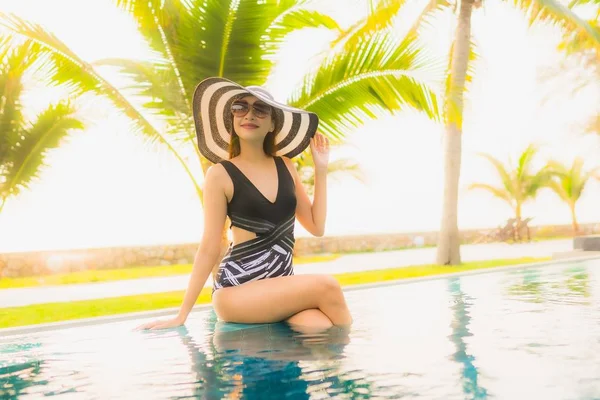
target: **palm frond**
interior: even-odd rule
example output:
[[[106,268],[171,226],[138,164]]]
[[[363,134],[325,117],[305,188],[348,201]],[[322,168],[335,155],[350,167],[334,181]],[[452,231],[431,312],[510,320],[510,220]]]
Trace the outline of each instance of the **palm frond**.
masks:
[[[487,160],[492,164],[501,180],[502,184],[507,192],[512,193],[513,197],[516,193],[516,188],[510,173],[505,165],[499,160],[492,156],[488,154],[478,154]]]
[[[91,92],[107,98],[122,112],[134,121],[137,129],[143,132],[152,141],[166,142],[166,140],[150,123],[122,94],[119,90],[97,73],[91,65],[82,59],[65,44],[53,34],[47,31],[40,25],[26,21],[16,16],[0,13],[0,24],[19,35],[30,39],[40,46],[35,57],[41,59],[48,55],[48,60],[45,65],[50,71],[48,83],[67,86],[76,94]]]
[[[451,8],[452,3],[447,0],[429,0],[418,17],[415,20],[408,32],[409,34],[413,34],[417,32],[422,27],[426,27],[430,28],[437,29],[436,22],[437,18],[443,13],[448,12]]]
[[[291,95],[289,102],[295,106],[316,112],[322,120],[321,131],[336,140],[343,136],[346,130],[361,125],[366,120],[382,114],[397,111],[407,107],[412,107],[427,114],[433,120],[439,115],[437,97],[427,84],[427,66],[433,65],[417,44],[414,37],[408,37],[400,41],[388,32],[382,31],[362,39],[352,52],[335,53],[323,61],[319,67],[305,76],[303,85]]]
[[[475,183],[468,186],[469,190],[474,190],[476,189],[485,190],[489,192],[494,196],[508,203],[512,208],[514,205],[514,196],[505,188],[497,187],[487,184],[479,183]]]
[[[570,175],[570,172],[568,168],[563,164],[555,160],[551,160],[547,162],[547,167],[551,170],[554,175],[561,178],[566,177]]]
[[[552,180],[553,175],[551,170],[547,167],[543,167],[533,175],[525,175],[520,177],[520,181],[523,182],[522,189],[522,199],[535,198],[539,190],[543,188],[548,186]]]
[[[27,41],[15,46],[11,46],[11,38],[7,37],[2,40],[2,45],[7,47],[1,49],[0,58],[0,165],[4,165],[9,150],[15,145],[20,135],[20,129],[24,122],[23,109],[20,98],[24,90],[23,77],[27,69],[35,62],[29,54],[34,50],[32,41]]]
[[[517,178],[521,178],[530,171],[532,162],[535,156],[539,150],[536,145],[529,145],[520,155],[517,164],[517,170],[516,172]]]
[[[2,187],[0,197],[5,198],[10,195],[18,195],[21,190],[26,188],[34,179],[39,177],[39,172],[45,165],[44,161],[48,151],[57,147],[71,131],[76,129],[80,130],[84,128],[83,123],[74,116],[74,111],[69,104],[60,103],[48,107],[29,128],[23,131],[20,139],[10,151],[10,167],[5,171],[4,178],[5,183]]]
[[[276,24],[273,30],[269,30],[278,19],[288,13],[287,22],[302,16],[301,12],[291,13],[304,2],[293,0],[269,0],[259,1],[219,0],[175,0],[144,2],[136,0],[119,0],[118,5],[133,12],[142,33],[156,50],[173,65],[186,97],[190,99],[198,82],[210,76],[223,76],[245,85],[264,83],[273,66],[273,60],[269,58],[282,42],[280,38],[298,27],[297,23],[286,28]],[[316,14],[303,14],[309,23],[311,19],[318,19]],[[161,32],[160,38],[155,32]]]
[[[182,72],[175,58],[173,38],[169,38],[169,33],[173,31],[173,24],[179,23],[179,17],[189,15],[189,1],[171,0],[166,3],[162,1],[116,0],[116,5],[129,13],[137,23],[139,31],[144,37],[150,47],[158,54],[157,63],[161,65],[164,78],[175,85],[171,84],[172,96],[181,96],[179,102],[184,103],[187,108],[191,107],[187,91],[181,76]]]
[[[154,51],[165,59],[168,59],[166,44],[161,33],[161,22],[165,24],[165,15],[162,11],[163,0],[114,0],[117,7],[129,13],[136,23],[138,30],[144,37],[149,45]],[[174,8],[183,6],[180,1],[169,0],[169,4]]]
[[[572,0],[567,7],[572,8],[578,5],[582,5],[593,4],[600,5],[600,0]]]
[[[526,13],[530,24],[540,21],[549,22],[561,26],[568,31],[575,31],[585,33],[588,37],[594,41],[596,46],[600,47],[600,31],[595,27],[580,17],[568,7],[564,5],[558,0],[511,0],[512,4]]]
[[[561,200],[565,202],[569,202],[570,200],[570,192],[569,188],[564,186],[565,180],[552,180],[548,185],[548,186]]]
[[[337,22],[331,17],[314,10],[306,9],[297,5],[284,12],[274,19],[271,25],[266,31],[266,38],[270,46],[275,45],[272,51],[269,52],[271,55],[275,53],[289,33],[293,31],[310,28],[315,29],[322,28],[335,31],[341,34],[344,32]]]
[[[395,17],[397,16],[400,10],[405,4],[407,0],[379,0],[375,2],[371,2],[369,12],[366,17],[359,20],[341,34],[331,44],[331,51],[349,51],[363,38],[372,35],[377,32],[391,27]]]
[[[0,35],[0,60],[5,60],[11,50],[12,50],[13,46],[12,47],[13,38],[9,35]]]
[[[579,200],[588,182],[600,171],[600,167],[593,168],[587,171],[584,170],[584,160],[579,157],[573,161],[572,165],[568,167],[556,161],[549,161],[548,166],[555,178],[550,187],[565,201],[573,204]]]
[[[183,167],[195,186],[197,193],[201,193],[200,187],[178,150],[171,142],[167,134],[155,128],[141,112],[115,87],[98,73],[91,64],[82,59],[54,35],[46,30],[40,25],[28,22],[16,16],[0,13],[0,25],[19,35],[32,40],[38,47],[32,56],[44,63],[43,67],[50,71],[48,75],[48,83],[67,86],[76,94],[91,92],[110,100],[118,110],[128,117],[133,123],[132,130],[142,133],[148,143],[164,145]]]
[[[190,112],[187,101],[179,91],[179,85],[175,77],[171,72],[168,63],[158,61],[152,62],[113,58],[100,60],[93,63],[94,66],[110,66],[115,67],[125,76],[129,77],[133,84],[123,89],[131,90],[137,96],[148,98],[149,102],[145,104],[145,108],[158,115],[162,115],[168,117],[181,117],[188,116]]]

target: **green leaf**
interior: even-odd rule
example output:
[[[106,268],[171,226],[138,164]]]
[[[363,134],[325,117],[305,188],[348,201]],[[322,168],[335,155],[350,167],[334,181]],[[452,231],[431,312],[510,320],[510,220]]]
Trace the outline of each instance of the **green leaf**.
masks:
[[[275,18],[271,25],[267,30],[267,35],[270,42],[275,42],[279,45],[281,45],[280,41],[286,37],[290,32],[303,29],[316,29],[321,28],[336,31],[340,34],[344,32],[335,20],[331,17],[316,11],[302,8],[297,6],[289,9]]]
[[[11,149],[9,167],[5,172],[4,177],[5,183],[2,187],[0,197],[5,198],[10,195],[18,195],[22,189],[26,188],[34,179],[39,177],[39,173],[42,167],[46,166],[44,160],[49,150],[57,148],[70,131],[76,129],[80,130],[84,128],[82,122],[75,117],[73,109],[68,104],[61,103],[50,106],[40,114],[38,118],[29,129],[24,130],[16,145]]]
[[[508,203],[511,207],[515,206],[514,196],[506,188],[496,187],[488,184],[478,183],[474,183],[469,186],[469,189],[472,190],[478,189],[485,190],[489,192],[496,197]]]
[[[514,197],[516,193],[516,189],[513,184],[513,180],[509,172],[507,167],[499,160],[490,155],[486,154],[480,154],[480,156],[488,160],[492,164],[500,178],[502,184],[507,192],[511,194]]]
[[[31,52],[34,51],[34,45],[30,40],[15,46],[11,46],[12,37],[5,37],[0,40],[1,49],[0,47],[0,166],[6,167],[6,159],[10,151],[18,141],[21,134],[20,130],[25,121],[23,114],[23,108],[20,99],[24,91],[23,76],[26,70],[32,66],[34,60],[31,56]]]
[[[476,183],[471,186],[473,188],[482,188],[491,192],[513,205],[515,209],[520,208],[523,203],[536,197],[540,189],[552,186],[552,177],[556,175],[555,169],[547,165],[536,171],[533,167],[533,159],[537,152],[537,146],[530,145],[522,151],[519,156],[517,165],[513,168],[503,163],[490,155],[484,154],[479,154],[492,164],[501,180],[502,188],[495,187],[482,183]]]
[[[168,64],[164,62],[158,61],[153,62],[124,59],[103,59],[93,63],[94,66],[112,66],[117,68],[120,72],[131,80],[132,84],[122,89],[131,90],[135,95],[151,99],[152,103],[147,103],[145,108],[150,110],[156,114],[170,117],[179,116],[189,116],[190,112],[188,103],[179,91],[179,85]]]
[[[379,0],[376,2],[371,2],[370,7],[370,11],[366,18],[360,19],[348,29],[340,35],[331,43],[332,51],[352,51],[353,47],[363,38],[375,34],[376,32],[390,28],[400,10],[405,4],[406,0]]]
[[[0,13],[0,25],[21,36],[31,39],[39,47],[32,53],[36,59],[43,61],[43,67],[50,71],[48,75],[48,84],[64,85],[70,88],[75,95],[91,92],[108,99],[114,104],[115,108],[128,117],[133,123],[132,130],[138,133],[142,133],[148,143],[163,145],[178,160],[193,183],[200,198],[201,192],[199,185],[188,166],[170,138],[162,131],[155,128],[148,120],[127,98],[124,93],[101,76],[92,65],[79,57],[54,35],[46,30],[40,25],[28,22],[16,16]]]
[[[319,17],[318,13],[309,13],[301,11],[302,2],[293,0],[271,0],[255,1],[221,0],[156,1],[146,2],[136,0],[119,0],[118,5],[132,12],[142,34],[146,37],[153,48],[174,65],[187,98],[191,98],[196,85],[205,78],[212,76],[222,76],[244,85],[263,84],[271,71],[273,64],[272,58],[288,33],[298,28],[301,21],[313,24],[322,23],[329,24],[333,20]],[[282,20],[291,24],[282,26]],[[155,32],[162,32],[160,36]]]
[[[568,204],[575,204],[580,198],[588,182],[600,171],[600,167],[596,167],[586,171],[584,169],[584,160],[579,157],[575,159],[570,167],[553,160],[547,163],[547,167],[553,178],[550,187],[560,198]]]
[[[584,20],[569,8],[557,0],[512,0],[509,2],[516,7],[524,11],[529,19],[530,25],[538,21],[544,21],[552,23],[562,27],[568,31],[576,31],[584,33],[595,42],[596,46],[600,46],[600,30],[596,27]]]
[[[76,94],[92,92],[107,98],[122,112],[134,121],[137,127],[153,141],[164,139],[161,135],[118,90],[95,71],[92,65],[83,60],[53,34],[47,31],[41,26],[24,20],[16,16],[0,13],[0,24],[20,35],[32,40],[40,46],[34,57],[44,61],[44,67],[49,68],[48,84],[61,85],[67,86]]]
[[[325,59],[317,69],[305,76],[303,86],[293,93],[289,101],[294,106],[314,111],[321,117],[321,131],[334,139],[343,138],[346,130],[361,125],[368,119],[375,118],[380,115],[411,107],[423,112],[434,119],[439,115],[437,97],[428,84],[431,68],[436,63],[425,55],[423,49],[418,46],[414,37],[409,37],[399,40],[389,32],[380,31],[360,40],[353,52],[336,53]]]

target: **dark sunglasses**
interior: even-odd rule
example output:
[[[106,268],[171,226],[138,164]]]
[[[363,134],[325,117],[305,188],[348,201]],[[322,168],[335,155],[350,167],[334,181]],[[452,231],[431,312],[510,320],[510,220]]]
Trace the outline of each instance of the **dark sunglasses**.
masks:
[[[257,102],[251,105],[244,101],[234,101],[231,107],[231,111],[234,116],[239,117],[243,117],[252,109],[255,116],[261,119],[265,118],[269,115],[271,115],[272,108],[268,105],[263,103]]]

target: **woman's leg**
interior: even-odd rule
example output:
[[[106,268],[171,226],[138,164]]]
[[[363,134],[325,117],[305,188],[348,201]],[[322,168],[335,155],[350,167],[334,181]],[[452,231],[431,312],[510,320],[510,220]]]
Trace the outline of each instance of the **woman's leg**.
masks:
[[[305,310],[318,309],[330,320],[333,325],[350,325],[352,321],[341,287],[335,278],[325,275],[292,275],[254,281],[237,286],[223,288],[215,291],[213,295],[213,305],[216,313],[221,319],[229,322],[246,323],[269,323],[283,321]]]
[[[295,314],[290,317],[286,321],[291,327],[298,331],[305,332],[310,332],[315,329],[318,330],[323,330],[331,328],[333,324],[329,318],[324,313],[318,309],[308,309]]]

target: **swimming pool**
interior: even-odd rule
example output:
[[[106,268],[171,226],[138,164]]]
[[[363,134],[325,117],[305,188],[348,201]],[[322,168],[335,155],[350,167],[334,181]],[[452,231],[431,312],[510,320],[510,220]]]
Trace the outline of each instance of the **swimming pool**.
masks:
[[[0,339],[0,398],[28,399],[51,396],[61,399],[179,399],[185,398],[304,399],[593,399],[600,399],[600,259],[538,267],[424,281],[348,291],[347,298],[356,323],[350,332],[331,331],[319,334],[298,333],[283,324],[249,326],[218,323],[211,309],[194,312],[185,327],[160,332],[132,332],[142,320],[73,328]]]

